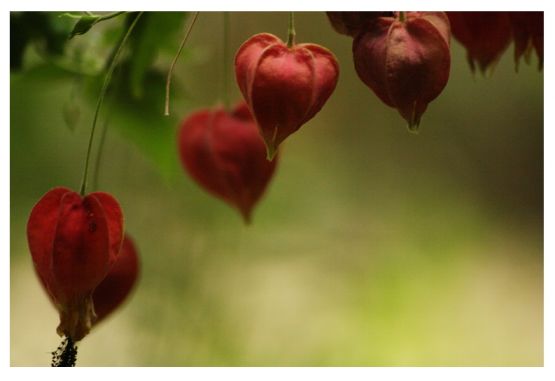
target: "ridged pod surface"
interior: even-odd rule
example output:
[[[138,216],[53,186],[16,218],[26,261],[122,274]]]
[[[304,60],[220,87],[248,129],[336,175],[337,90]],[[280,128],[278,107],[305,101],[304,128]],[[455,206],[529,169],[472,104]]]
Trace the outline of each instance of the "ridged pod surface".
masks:
[[[482,72],[493,68],[510,43],[511,39],[511,23],[509,17],[509,12],[447,12],[451,26],[451,30],[453,37],[461,43],[467,49],[467,59],[472,71],[475,71],[477,65]]]
[[[409,129],[414,131],[418,128],[421,117],[430,102],[441,93],[448,81],[451,61],[449,48],[450,38],[449,22],[444,12],[403,12],[404,16],[399,13],[392,17],[379,17],[369,24],[353,41],[353,51],[355,68],[359,77],[385,104],[398,110],[401,115],[408,123]]]
[[[38,276],[60,314],[60,323],[57,330],[58,334],[67,336],[76,341],[82,339],[89,331],[96,318],[91,296],[95,288],[102,282],[117,259],[123,240],[123,215],[117,200],[105,192],[96,192],[83,196],[67,188],[57,187],[46,193],[32,209],[27,226],[27,238],[34,265]]]
[[[139,273],[139,259],[136,246],[132,238],[127,234],[125,234],[119,255],[105,278],[95,289],[92,296],[95,310],[97,317],[95,324],[98,323],[115,310],[125,301],[134,287],[137,281]]]
[[[277,160],[267,161],[265,155],[266,151],[264,143],[258,132],[256,124],[246,104],[242,101],[235,109],[229,112],[222,108],[200,110],[187,117],[182,123],[179,131],[178,146],[181,161],[185,169],[198,184],[210,193],[223,200],[239,210],[246,223],[250,222],[253,208],[262,196],[275,171]]]
[[[532,49],[534,49],[538,57],[538,67],[541,71],[543,67],[544,41],[544,17],[543,12],[509,12],[515,44],[514,58],[517,69],[521,57],[524,56],[525,61],[529,61]]]
[[[339,66],[335,57],[330,51],[320,45],[305,43],[288,46],[276,36],[266,33],[262,33],[253,36],[241,45],[235,56],[235,70],[237,83],[254,117],[266,145],[268,158],[272,159],[278,147],[284,140],[317,114],[335,89],[339,73]]]

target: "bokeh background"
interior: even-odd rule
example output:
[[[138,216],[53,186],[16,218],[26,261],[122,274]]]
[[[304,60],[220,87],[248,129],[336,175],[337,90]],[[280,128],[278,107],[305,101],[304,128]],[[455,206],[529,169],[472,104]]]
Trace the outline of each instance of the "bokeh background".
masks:
[[[201,13],[174,74],[171,118],[162,117],[164,79],[188,20],[181,14],[146,14],[118,69],[99,124],[108,126],[97,187],[116,196],[123,207],[127,232],[134,238],[141,254],[141,280],[128,302],[80,343],[77,366],[321,366],[438,366],[442,365],[539,366],[543,364],[543,73],[538,71],[536,57],[516,73],[511,44],[490,76],[470,72],[464,49],[452,40],[452,68],[448,85],[423,116],[420,135],[408,134],[403,118],[386,106],[357,78],[352,61],[351,39],[333,32],[324,12],[296,13],[297,41],[320,43],[335,52],[341,67],[339,85],[321,112],[285,142],[276,175],[255,212],[252,226],[244,226],[237,212],[200,189],[183,171],[177,159],[175,135],[180,120],[196,109],[216,106],[222,98],[223,67],[231,78],[229,89],[232,99],[240,100],[231,61],[223,59],[222,13]],[[16,366],[49,366],[51,352],[61,342],[55,331],[59,319],[34,274],[24,231],[30,210],[43,193],[58,185],[78,189],[102,67],[122,32],[125,16],[105,21],[84,35],[65,41],[74,21],[54,14],[25,15],[12,12],[12,28],[47,28],[52,34],[30,33],[22,48],[22,64],[11,74],[11,365]],[[229,42],[232,53],[252,34],[268,31],[286,39],[288,13],[231,13]]]

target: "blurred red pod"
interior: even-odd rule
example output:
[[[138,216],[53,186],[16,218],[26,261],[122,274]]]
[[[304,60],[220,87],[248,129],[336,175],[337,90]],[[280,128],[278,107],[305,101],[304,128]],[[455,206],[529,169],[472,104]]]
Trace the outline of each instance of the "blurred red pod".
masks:
[[[418,128],[421,118],[429,103],[441,93],[448,81],[450,69],[450,35],[448,19],[444,12],[399,12],[393,17],[379,17],[367,26],[353,41],[353,51],[355,68],[359,77],[385,104],[398,110],[401,115],[408,123],[409,130],[414,131]]]
[[[92,296],[97,319],[95,324],[97,324],[121,305],[127,298],[133,289],[137,281],[139,274],[139,259],[135,243],[129,235],[125,233],[120,252],[115,262],[104,279],[95,289]]]
[[[480,70],[484,72],[488,69],[492,69],[508,46],[511,40],[511,24],[508,12],[447,12],[451,26],[451,30],[453,37],[461,43],[467,49],[467,58],[472,71],[474,72],[477,64]]]
[[[83,196],[67,188],[59,187],[47,192],[32,209],[27,226],[28,243],[37,274],[60,315],[60,323],[57,330],[58,334],[67,336],[76,341],[82,339],[89,331],[95,319],[94,310],[91,295],[94,290],[106,276],[111,267],[116,261],[123,239],[123,215],[117,200],[107,193],[96,192]]]
[[[339,73],[339,66],[333,53],[320,45],[304,43],[288,46],[276,36],[266,33],[255,35],[242,44],[235,55],[235,70],[237,83],[254,117],[267,148],[268,159],[272,159],[278,147],[284,140],[317,114],[335,89]]]
[[[328,18],[334,30],[338,33],[354,37],[364,28],[367,23],[378,17],[388,16],[392,16],[393,12],[341,12],[326,12]]]
[[[510,19],[512,27],[515,44],[515,48],[514,57],[517,70],[520,58],[524,56],[526,62],[529,62],[532,49],[534,49],[538,57],[538,67],[541,71],[543,67],[544,21],[543,12],[509,12]]]
[[[227,111],[222,107],[197,111],[183,121],[180,128],[178,138],[178,147],[180,158],[185,169],[198,184],[210,193],[226,202],[239,210],[246,223],[250,222],[253,209],[262,196],[275,171],[277,160],[271,161],[266,160],[265,153],[265,145],[258,132],[256,124],[246,104],[242,101],[231,111]]]

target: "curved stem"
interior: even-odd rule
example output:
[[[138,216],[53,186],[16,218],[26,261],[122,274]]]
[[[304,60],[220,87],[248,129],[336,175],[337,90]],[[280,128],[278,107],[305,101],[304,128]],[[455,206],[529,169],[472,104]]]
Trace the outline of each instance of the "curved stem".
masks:
[[[166,83],[166,90],[165,105],[164,116],[170,116],[169,107],[170,89],[172,76],[175,65],[184,46],[189,36],[198,17],[199,12],[195,12],[193,19],[186,32],[179,48],[171,64],[170,69],[167,76]]]
[[[95,111],[92,124],[91,132],[88,145],[83,177],[80,190],[80,194],[84,196],[86,189],[89,164],[94,134],[100,110],[109,84],[118,59],[129,36],[137,23],[143,12],[140,12],[129,27],[112,60],[105,77],[98,100]]]
[[[127,13],[126,11],[118,11],[120,12],[116,12],[103,16],[102,15],[98,21],[103,21],[108,20],[115,17],[119,16],[119,15]]]
[[[229,109],[230,104],[229,93],[229,82],[228,73],[229,49],[229,12],[223,12],[223,70],[223,89],[222,93],[223,101],[225,109]]]
[[[289,21],[288,34],[287,45],[290,49],[295,43],[295,38],[296,34],[294,24],[294,12],[290,12],[289,15]]]

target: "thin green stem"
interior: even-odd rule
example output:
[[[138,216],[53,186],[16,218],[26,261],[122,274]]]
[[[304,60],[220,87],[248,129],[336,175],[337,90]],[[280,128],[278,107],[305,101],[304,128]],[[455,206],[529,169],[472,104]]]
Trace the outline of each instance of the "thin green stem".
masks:
[[[183,38],[179,48],[172,62],[167,76],[166,83],[166,89],[165,106],[164,115],[169,117],[170,113],[169,111],[170,93],[170,89],[173,71],[176,63],[183,48],[189,36],[198,17],[199,12],[195,12],[193,19],[188,28]]]
[[[80,189],[80,194],[84,196],[86,189],[88,172],[93,140],[99,113],[111,79],[111,77],[123,48],[131,33],[137,23],[143,12],[140,12],[133,21],[131,25],[130,25],[113,58],[106,74],[97,103],[93,119],[90,137],[88,145],[83,177]]]
[[[289,19],[288,34],[287,45],[290,49],[295,43],[295,38],[296,34],[294,24],[294,12],[289,12]]]
[[[229,12],[223,12],[223,70],[222,68],[223,75],[223,89],[222,94],[224,106],[226,110],[230,108],[229,89],[229,79],[228,72],[229,52]]]
[[[99,170],[102,157],[103,148],[107,133],[109,119],[107,118],[104,122],[100,133],[99,144],[96,159],[94,166],[94,170],[92,178],[92,189],[95,190],[98,188],[98,184]]]
[[[102,15],[98,21],[103,21],[108,20],[112,18],[114,18],[120,15],[127,13],[126,11],[118,11],[120,12],[116,12],[103,16]]]
[[[401,22],[405,22],[406,16],[405,11],[399,11],[399,21]]]

